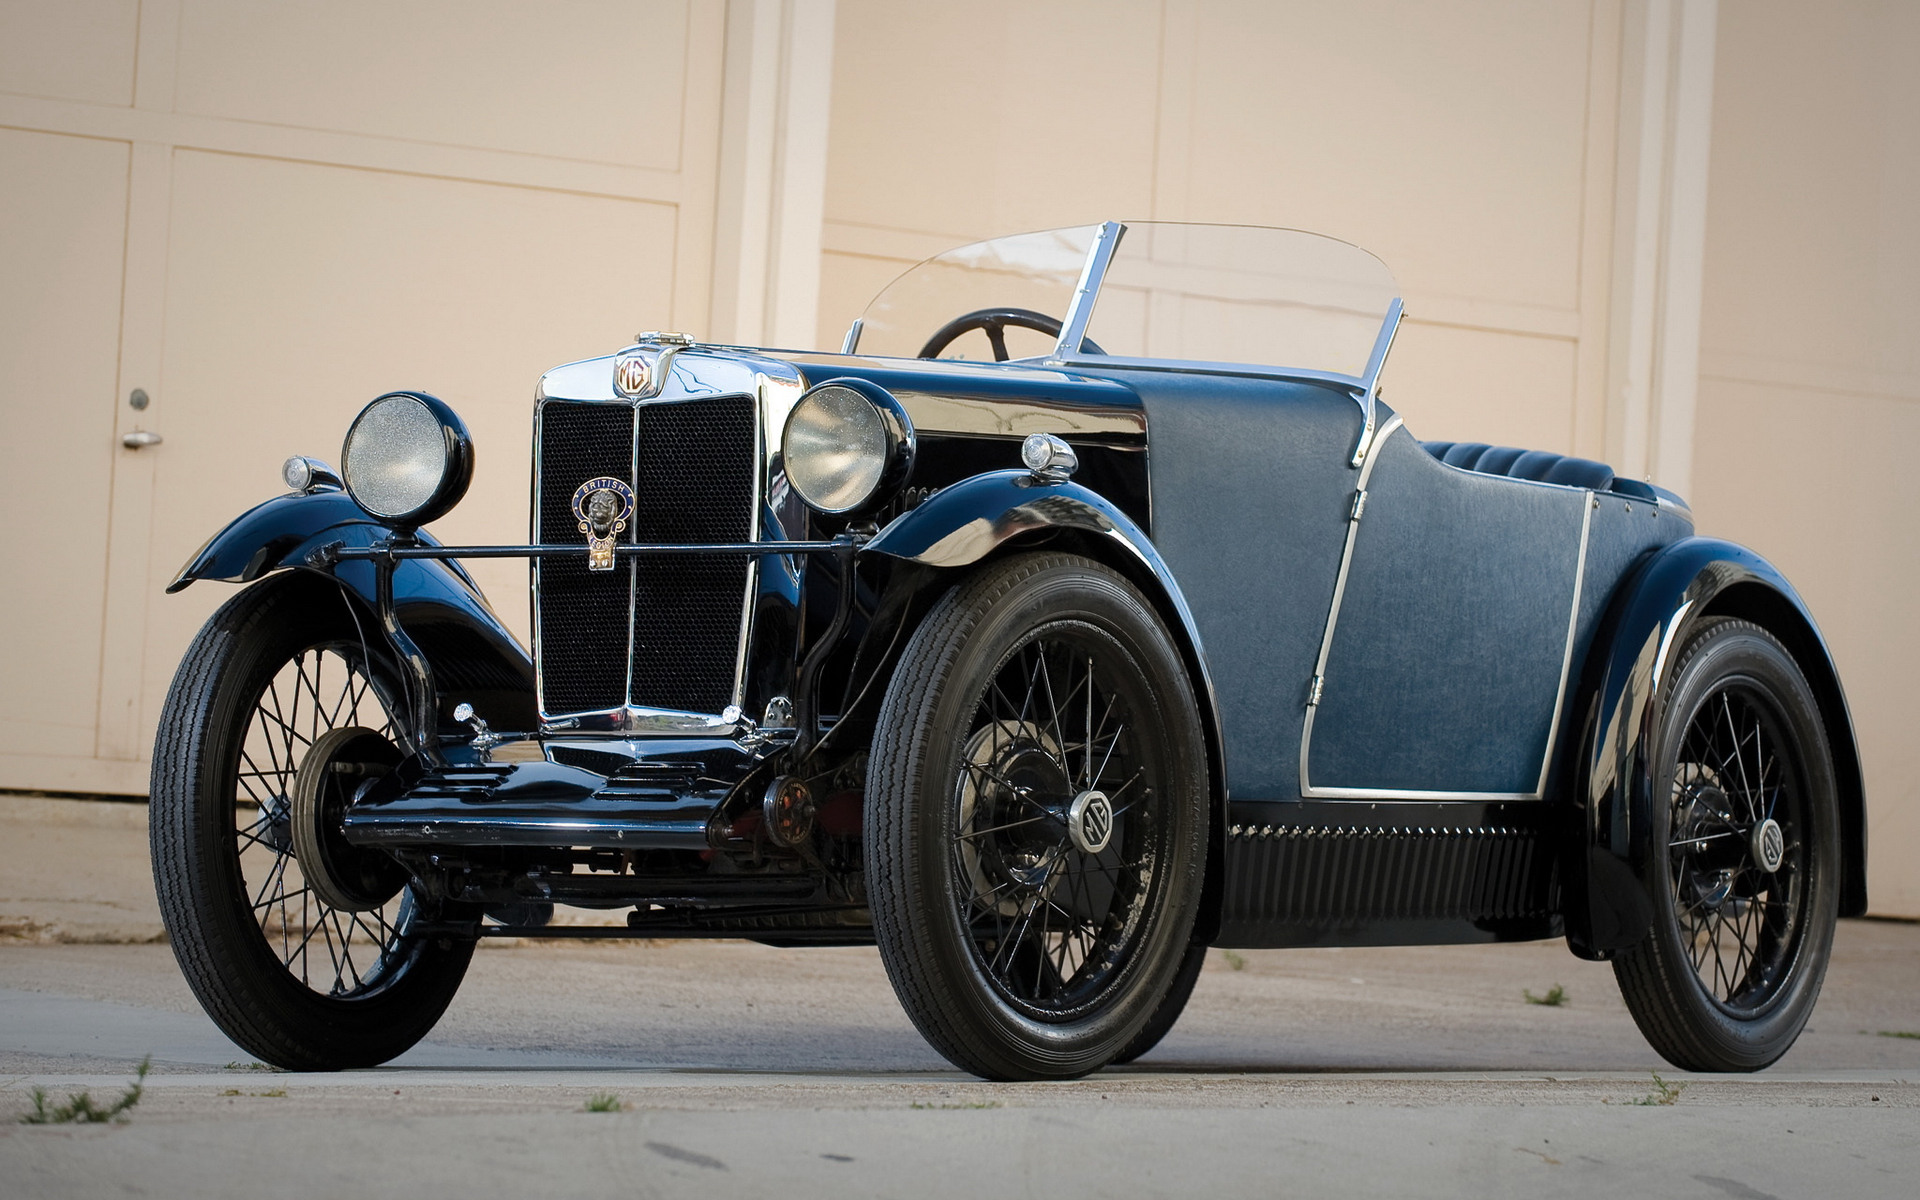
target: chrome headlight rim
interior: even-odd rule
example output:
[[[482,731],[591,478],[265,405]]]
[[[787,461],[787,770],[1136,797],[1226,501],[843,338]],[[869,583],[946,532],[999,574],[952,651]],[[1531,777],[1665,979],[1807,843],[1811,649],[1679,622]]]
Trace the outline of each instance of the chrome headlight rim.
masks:
[[[350,425],[343,441],[340,473],[348,493],[355,503],[374,518],[399,530],[410,531],[442,517],[459,503],[471,482],[475,459],[471,434],[461,418],[448,404],[427,392],[397,391],[382,394],[366,405]],[[382,508],[371,502],[364,487],[356,488],[353,448],[357,431],[384,404],[409,402],[422,406],[438,427],[443,455],[440,478],[423,499],[403,509]]]
[[[899,494],[912,474],[917,447],[915,429],[903,406],[887,389],[864,379],[845,377],[826,380],[807,389],[788,413],[782,437],[782,466],[789,486],[813,510],[827,516],[857,516],[883,506]],[[872,486],[859,496],[834,504],[818,485],[810,487],[806,463],[797,474],[793,455],[795,420],[804,419],[810,402],[817,406],[826,394],[837,391],[851,393],[870,406],[876,416],[884,447]]]

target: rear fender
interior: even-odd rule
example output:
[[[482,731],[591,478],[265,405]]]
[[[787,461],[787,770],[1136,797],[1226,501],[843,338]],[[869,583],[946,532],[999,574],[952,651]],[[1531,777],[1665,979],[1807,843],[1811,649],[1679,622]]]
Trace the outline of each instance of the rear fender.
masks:
[[[1143,530],[1113,503],[1079,484],[1041,482],[1025,471],[1011,470],[982,474],[945,488],[890,524],[861,553],[886,557],[923,569],[894,572],[903,586],[921,592],[945,590],[957,573],[1031,544],[1068,535],[1075,548],[1120,572],[1147,597],[1172,635],[1185,663],[1207,746],[1213,806],[1208,875],[1196,940],[1209,941],[1217,925],[1227,798],[1218,707],[1199,631],[1177,581]],[[922,612],[925,606],[894,597],[902,612]]]
[[[396,616],[430,662],[443,710],[464,699],[485,719],[500,729],[522,731],[537,728],[532,659],[500,620],[470,575],[454,560],[405,559],[396,564],[392,583]],[[377,611],[375,564],[353,559],[316,567],[316,552],[327,546],[367,547],[393,536],[393,529],[369,516],[343,490],[324,489],[275,497],[242,514],[199,549],[165,590],[175,593],[204,578],[245,584],[282,569],[310,570],[336,578],[370,616]],[[433,544],[431,536],[419,532],[418,539]]]
[[[1570,948],[1583,957],[1603,958],[1640,940],[1651,924],[1650,892],[1664,882],[1643,877],[1652,812],[1652,746],[1659,697],[1674,656],[1701,619],[1728,615],[1753,621],[1777,637],[1793,655],[1819,704],[1838,786],[1842,852],[1841,915],[1858,915],[1866,910],[1866,838],[1864,793],[1857,747],[1845,698],[1828,648],[1803,600],[1774,566],[1750,550],[1728,542],[1696,537],[1673,543],[1652,556],[1619,588],[1590,654],[1572,712],[1581,716],[1584,736],[1570,741],[1576,758],[1567,764],[1566,787],[1579,818],[1579,833],[1567,866],[1566,926]]]

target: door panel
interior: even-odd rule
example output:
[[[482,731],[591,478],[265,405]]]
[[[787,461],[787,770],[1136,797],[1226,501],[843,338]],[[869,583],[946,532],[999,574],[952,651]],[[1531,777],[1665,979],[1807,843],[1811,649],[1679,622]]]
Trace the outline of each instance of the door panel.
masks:
[[[1143,399],[1148,415],[1153,540],[1180,586],[1199,627],[1221,716],[1228,785],[1235,800],[1292,799],[1297,795],[1300,734],[1307,688],[1331,599],[1357,473],[1347,465],[1361,422],[1360,408],[1342,391],[1312,385],[1206,375],[1087,371],[1127,382]]]
[[[0,423],[0,555],[11,600],[0,634],[6,686],[0,689],[0,756],[89,757],[94,753],[114,450],[116,367],[129,164],[128,143],[0,129],[0,178],[12,183],[0,191]],[[22,782],[53,779],[42,770],[25,767],[7,773]]]
[[[1315,795],[1337,788],[1389,793],[1452,792],[1525,797],[1537,795],[1566,664],[1592,494],[1581,490],[1468,472],[1441,465],[1402,428],[1381,443],[1372,474],[1311,732],[1309,779]]]
[[[345,429],[361,406],[383,391],[414,387],[439,395],[463,414],[476,439],[476,472],[467,500],[433,529],[447,541],[511,543],[527,536],[532,395],[539,373],[550,365],[606,352],[671,311],[669,274],[610,269],[609,248],[672,244],[675,214],[667,205],[182,150],[175,165],[165,355],[169,396],[164,455],[155,458],[151,600],[142,723],[149,736],[174,667],[194,631],[232,587],[206,582],[172,597],[158,593],[200,542],[246,508],[279,492],[278,466],[289,453],[311,454],[336,464]],[[471,565],[508,625],[527,638],[527,565],[501,559]]]

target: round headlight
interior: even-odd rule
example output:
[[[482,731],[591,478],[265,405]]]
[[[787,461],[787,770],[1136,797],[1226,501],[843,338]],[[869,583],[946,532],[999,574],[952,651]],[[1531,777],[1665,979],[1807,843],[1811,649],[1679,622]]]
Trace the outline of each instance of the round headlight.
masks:
[[[409,529],[437,519],[458,504],[471,480],[473,457],[471,439],[463,422],[444,402],[426,393],[398,392],[381,396],[364,408],[348,431],[343,449],[342,472],[350,495],[367,513]]]
[[[902,405],[883,388],[863,380],[843,379],[825,382],[805,392],[788,416],[782,443],[785,472],[791,486],[809,506],[825,514],[847,514],[892,498],[911,472],[915,450],[914,431]]]

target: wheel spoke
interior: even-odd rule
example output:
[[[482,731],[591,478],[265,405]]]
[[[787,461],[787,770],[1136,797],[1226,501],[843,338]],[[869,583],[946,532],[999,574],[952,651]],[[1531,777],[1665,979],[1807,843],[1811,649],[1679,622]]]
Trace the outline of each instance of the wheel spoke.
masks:
[[[1002,996],[1036,1018],[1061,1020],[1103,996],[1137,944],[1157,862],[1150,843],[1158,824],[1145,814],[1156,791],[1144,785],[1157,768],[1129,711],[1124,689],[1109,685],[1121,665],[1077,631],[1057,636],[1038,631],[1010,650],[998,671],[981,683],[956,783],[956,822],[949,836],[953,895],[973,939],[978,966]],[[1106,849],[1096,854],[1079,850],[1069,810],[1080,793],[1098,789],[1107,797],[1112,821]]]
[[[327,732],[355,725],[391,735],[392,721],[371,676],[356,665],[356,651],[322,645],[290,655],[276,674],[264,681],[249,713],[233,763],[233,842],[246,888],[247,902],[262,935],[289,974],[322,995],[351,998],[383,982],[402,940],[391,916],[394,907],[405,902],[405,889],[385,906],[362,913],[340,911],[321,903],[291,851],[286,822],[290,821],[293,782],[302,759]]]

